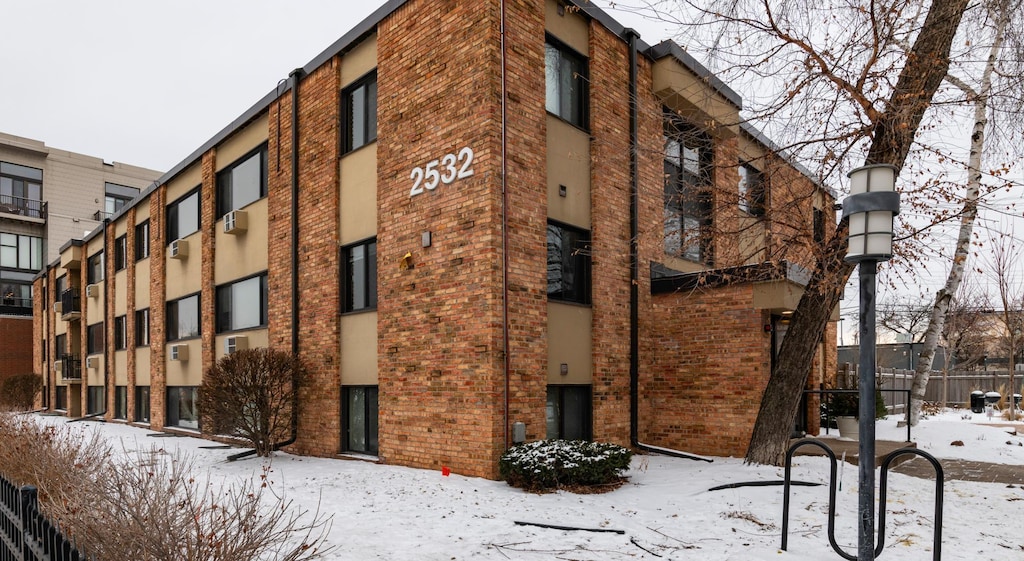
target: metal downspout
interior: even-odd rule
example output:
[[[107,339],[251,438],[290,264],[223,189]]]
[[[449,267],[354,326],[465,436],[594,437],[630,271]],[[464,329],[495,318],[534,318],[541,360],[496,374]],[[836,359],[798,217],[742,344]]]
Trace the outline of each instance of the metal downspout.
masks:
[[[639,172],[638,167],[638,108],[637,97],[638,93],[637,82],[638,67],[637,58],[637,44],[638,34],[633,28],[628,28],[624,30],[627,39],[629,52],[629,108],[630,162],[630,322],[630,360],[629,364],[630,382],[630,441],[633,446],[638,446],[638,399],[639,359],[639,335],[638,320],[639,296],[638,203]]]
[[[507,106],[506,102],[507,86],[506,47],[505,43],[506,7],[504,0],[500,0],[500,34],[501,84],[500,88],[501,126],[501,174],[502,204],[501,214],[502,242],[502,321],[504,380],[504,412],[503,416],[504,440],[505,449],[509,449],[510,443],[509,425],[510,417],[510,385],[511,369],[509,328],[508,277],[509,260],[508,251],[508,212],[507,173]]]

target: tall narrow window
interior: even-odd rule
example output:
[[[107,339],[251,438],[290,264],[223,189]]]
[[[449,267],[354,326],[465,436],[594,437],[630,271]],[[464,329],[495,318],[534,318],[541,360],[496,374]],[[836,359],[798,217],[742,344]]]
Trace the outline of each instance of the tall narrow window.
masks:
[[[751,165],[745,163],[741,163],[738,168],[740,179],[738,187],[739,193],[739,205],[740,209],[753,216],[760,217],[764,215],[765,211],[765,181],[762,173]]]
[[[216,296],[216,329],[218,333],[253,328],[267,325],[267,274],[261,275],[217,287]]]
[[[100,321],[100,323],[89,325],[87,329],[87,354],[98,354],[104,352],[104,323]]]
[[[104,252],[100,251],[88,258],[87,265],[87,283],[94,284],[103,281],[105,272],[104,259]]]
[[[147,220],[135,226],[135,258],[137,261],[149,257],[150,253],[150,232],[149,221]]]
[[[344,117],[343,136],[343,152],[350,152],[377,139],[377,75],[375,71],[342,90],[342,113]]]
[[[591,266],[590,235],[587,231],[549,221],[547,228],[547,293],[549,300],[572,302],[582,304],[591,304]]]
[[[127,266],[127,239],[124,235],[115,239],[114,244],[115,270],[117,271],[124,270]]]
[[[664,248],[666,254],[709,265],[713,263],[711,248],[712,205],[710,184],[713,163],[710,137],[705,133],[672,115],[666,117],[665,132],[665,150],[664,167],[665,177],[664,200]]]
[[[589,126],[587,120],[588,90],[588,78],[587,59],[553,38],[549,37],[545,45],[545,61],[546,107],[547,111],[576,126],[585,129]]]
[[[342,251],[342,284],[343,312],[349,312],[377,308],[377,280],[376,239],[344,247]]]
[[[824,210],[817,208],[813,208],[813,241],[818,244],[824,243],[826,238],[825,225],[825,219]]]
[[[343,391],[343,414],[346,421],[344,429],[345,433],[343,447],[345,451],[373,454],[378,454],[378,386],[344,386]]]
[[[105,410],[105,386],[87,386],[87,396],[86,413],[90,415],[100,413]]]
[[[150,386],[135,386],[135,409],[134,420],[137,422],[144,422],[148,423],[150,420]]]
[[[199,419],[197,403],[197,387],[193,386],[167,387],[167,424],[183,428],[194,429],[199,429]]]
[[[121,315],[114,318],[114,350],[123,350],[127,349],[127,331],[126,316]]]
[[[267,164],[266,160],[267,146],[264,145],[251,152],[217,174],[217,214],[218,218],[233,210],[241,208],[267,195]]]
[[[167,302],[166,327],[166,341],[172,341],[201,336],[200,311],[200,295],[197,294],[180,299]]]
[[[114,415],[115,419],[123,420],[127,419],[127,386],[115,386]]]
[[[135,311],[135,347],[142,347],[149,346],[150,342],[150,325],[149,308]]]
[[[547,392],[547,438],[552,439],[581,440],[590,440],[592,436],[591,389],[590,385],[549,385]]]
[[[168,244],[198,231],[200,222],[200,193],[198,188],[189,194],[167,205],[167,237],[166,241]]]

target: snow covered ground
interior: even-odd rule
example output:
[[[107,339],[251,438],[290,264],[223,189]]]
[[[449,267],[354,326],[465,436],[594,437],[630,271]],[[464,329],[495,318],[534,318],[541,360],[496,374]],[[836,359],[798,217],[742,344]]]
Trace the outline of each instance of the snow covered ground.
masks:
[[[302,457],[279,453],[271,462],[269,478],[275,490],[302,507],[332,515],[330,560],[545,560],[552,559],[583,560],[657,559],[818,561],[841,558],[828,546],[827,531],[827,487],[793,487],[788,551],[781,551],[782,487],[747,487],[709,492],[713,486],[749,481],[782,480],[782,468],[744,465],[738,458],[715,458],[713,464],[661,456],[635,456],[627,484],[610,493],[585,495],[567,493],[531,494],[494,481],[352,460]],[[1024,488],[1002,484],[946,481],[942,556],[943,560],[1024,560]],[[1024,466],[1024,435],[1010,435],[1014,428],[985,426],[985,415],[950,411],[924,420],[912,433],[919,447],[940,458],[963,458]],[[879,559],[896,561],[931,560],[934,482],[893,473],[889,477],[886,547]],[[83,431],[101,431],[115,449],[130,454],[155,448],[186,451],[212,479],[234,480],[260,476],[265,461],[253,458],[227,464],[225,457],[232,451],[203,449],[212,442],[194,438],[151,438],[151,431],[117,423],[76,423]],[[837,543],[856,555],[857,467],[841,467],[836,526]],[[828,483],[828,462],[822,457],[797,457],[793,470],[794,480]],[[881,439],[904,440],[906,432],[892,418],[878,422],[877,434]],[[617,532],[567,531],[515,524],[519,521],[621,531]],[[63,422],[61,418],[43,417],[48,422]]]

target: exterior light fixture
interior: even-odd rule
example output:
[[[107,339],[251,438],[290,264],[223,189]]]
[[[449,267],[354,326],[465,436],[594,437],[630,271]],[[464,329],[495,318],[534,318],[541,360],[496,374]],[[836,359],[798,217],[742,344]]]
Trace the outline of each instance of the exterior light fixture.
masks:
[[[858,550],[857,561],[871,561],[875,559],[874,546],[875,426],[876,303],[875,299],[877,263],[892,257],[893,217],[899,213],[899,195],[895,190],[897,167],[886,164],[876,164],[857,168],[849,173],[850,194],[843,202],[843,217],[848,218],[849,232],[846,261],[858,263],[860,320],[859,377],[858,534]]]

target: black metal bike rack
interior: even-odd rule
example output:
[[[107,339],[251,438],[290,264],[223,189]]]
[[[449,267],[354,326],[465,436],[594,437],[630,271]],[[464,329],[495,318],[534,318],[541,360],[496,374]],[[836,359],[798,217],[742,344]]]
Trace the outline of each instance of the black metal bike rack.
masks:
[[[885,507],[887,495],[887,477],[889,468],[893,461],[900,456],[908,454],[921,456],[931,463],[936,473],[936,488],[933,548],[933,561],[941,561],[941,541],[944,473],[940,463],[932,455],[915,448],[902,448],[887,454],[880,466],[881,473],[880,478],[877,533],[878,537],[874,553],[876,559],[884,548],[885,514]],[[827,535],[831,546],[840,556],[848,561],[857,561],[857,555],[848,553],[840,548],[835,539],[835,512],[837,461],[835,454],[826,444],[814,439],[803,439],[790,446],[787,452],[785,466],[781,549],[785,551],[788,545],[788,533],[792,459],[796,450],[804,446],[816,446],[822,449],[830,459],[830,473]]]

